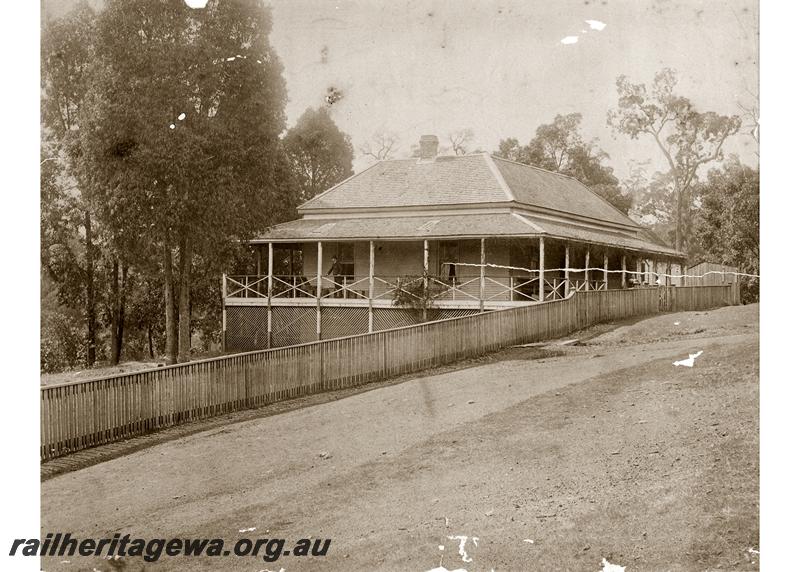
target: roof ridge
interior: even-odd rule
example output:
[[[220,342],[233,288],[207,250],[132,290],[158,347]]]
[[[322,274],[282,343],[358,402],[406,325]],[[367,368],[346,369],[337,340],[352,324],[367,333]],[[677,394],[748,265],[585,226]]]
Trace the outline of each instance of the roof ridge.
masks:
[[[482,156],[491,173],[505,194],[509,201],[515,202],[517,199],[507,182],[495,163],[493,162],[489,153],[487,152],[478,154]]]
[[[566,174],[553,171],[536,166],[531,165],[517,161],[498,156],[492,153],[488,153],[492,159],[496,159],[504,161],[510,163],[526,167],[550,174],[559,176],[565,178],[575,180],[579,182],[575,177]]]
[[[488,154],[487,152],[474,152],[472,153],[468,153],[461,155],[451,154],[438,154],[435,159],[443,158],[454,159],[458,159],[470,157],[476,157]],[[420,157],[402,157],[400,158],[389,158],[377,160],[375,164],[386,162],[418,161]],[[364,169],[361,173],[368,169]],[[370,167],[375,165],[373,163]],[[435,161],[429,161],[434,163]]]

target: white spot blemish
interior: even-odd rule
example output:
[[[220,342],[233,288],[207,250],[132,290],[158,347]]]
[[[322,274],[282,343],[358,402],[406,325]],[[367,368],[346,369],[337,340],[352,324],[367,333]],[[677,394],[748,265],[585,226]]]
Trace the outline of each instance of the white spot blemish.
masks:
[[[576,36],[567,36],[563,38],[562,37],[561,42],[563,44],[574,44],[578,42],[579,38]]]
[[[472,558],[469,557],[466,551],[466,544],[470,537],[465,535],[452,535],[447,537],[447,538],[451,540],[455,540],[459,541],[459,546],[458,550],[463,562],[472,562]],[[477,547],[479,538],[477,537],[471,537],[473,543],[475,547]]]
[[[169,128],[174,130],[175,128],[176,127],[174,123],[171,123],[169,126]]]
[[[256,527],[251,527],[247,528],[241,529],[237,532],[243,533],[246,532],[251,532],[256,530]]]
[[[585,20],[585,22],[589,25],[592,30],[602,31],[606,26],[604,22],[596,20]]]
[[[603,557],[601,564],[603,567],[600,572],[625,572],[625,566],[616,565],[609,562]]]
[[[690,354],[688,358],[684,360],[681,360],[673,362],[673,365],[678,366],[693,367],[695,359],[701,355],[703,352],[702,350],[694,354]]]
[[[426,572],[467,572],[466,570],[462,568],[451,570],[448,569],[440,565],[440,566],[437,567],[429,570]]]
[[[760,551],[757,550],[751,547],[747,549],[748,554],[749,553],[752,554],[760,555]]]
[[[681,322],[678,321],[674,322],[674,326],[675,324],[676,326],[680,324],[680,323]]]
[[[445,547],[443,545],[439,545],[438,547],[440,551],[443,551]]]
[[[523,538],[523,542],[532,544],[535,542],[531,539],[526,539],[528,538],[524,539]]]
[[[185,119],[186,115],[185,113],[181,113],[178,117],[178,120],[181,121]]]
[[[231,56],[233,57],[226,58],[226,61],[231,62],[229,61],[233,61],[237,58],[235,56]]]
[[[185,4],[189,7],[193,9],[201,9],[206,7],[208,0],[185,0]]]

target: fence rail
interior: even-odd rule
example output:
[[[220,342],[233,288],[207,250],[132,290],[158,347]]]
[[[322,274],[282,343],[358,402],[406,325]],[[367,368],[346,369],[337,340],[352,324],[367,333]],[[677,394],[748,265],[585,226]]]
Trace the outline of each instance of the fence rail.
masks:
[[[346,388],[483,354],[516,344],[552,339],[599,322],[657,313],[659,309],[677,311],[706,309],[733,303],[733,289],[729,286],[679,287],[574,292],[564,299],[336,339],[240,354],[91,380],[41,387],[41,460],[46,460],[79,450],[132,437],[179,424],[321,391]],[[669,306],[665,306],[663,292],[669,290]]]

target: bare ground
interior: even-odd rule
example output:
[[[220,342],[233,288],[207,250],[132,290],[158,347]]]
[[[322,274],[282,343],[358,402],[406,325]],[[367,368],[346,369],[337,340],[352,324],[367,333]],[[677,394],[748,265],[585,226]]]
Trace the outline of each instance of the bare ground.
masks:
[[[164,558],[146,570],[404,570],[424,572],[440,566],[450,570],[599,570],[602,557],[628,570],[758,570],[758,376],[758,306],[746,306],[660,316],[618,327],[600,326],[583,333],[580,345],[509,349],[466,367],[376,388],[340,400],[201,431],[42,482],[42,532],[61,531],[84,537],[112,536],[116,532],[142,537],[221,537],[232,543],[239,538],[332,538],[326,558],[285,557],[272,564],[258,558]],[[75,557],[43,561],[44,569],[141,570],[141,559],[117,562]],[[693,368],[675,367],[672,362],[703,349]],[[465,556],[459,554],[459,536],[466,537]]]

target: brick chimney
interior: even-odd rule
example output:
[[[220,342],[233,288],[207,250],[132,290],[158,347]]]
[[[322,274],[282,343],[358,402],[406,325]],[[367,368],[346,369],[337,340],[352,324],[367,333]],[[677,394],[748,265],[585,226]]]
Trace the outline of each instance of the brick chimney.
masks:
[[[419,142],[420,156],[420,160],[435,160],[438,153],[438,148],[439,144],[438,137],[434,135],[422,135]]]

